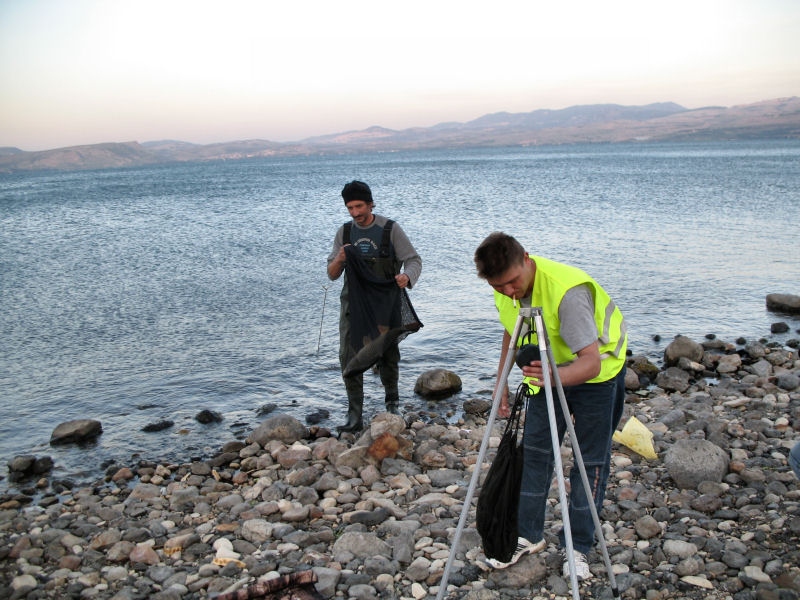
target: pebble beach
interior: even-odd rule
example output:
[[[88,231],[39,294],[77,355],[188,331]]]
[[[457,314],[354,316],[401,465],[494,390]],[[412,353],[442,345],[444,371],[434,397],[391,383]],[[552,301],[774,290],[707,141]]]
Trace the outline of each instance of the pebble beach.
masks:
[[[555,479],[549,501],[545,550],[501,571],[487,567],[474,521],[477,490],[457,548],[451,546],[485,431],[490,405],[484,398],[467,400],[456,422],[434,413],[405,411],[403,415],[378,414],[361,434],[341,436],[283,415],[270,416],[244,440],[230,441],[211,459],[180,464],[145,462],[111,467],[104,478],[88,486],[55,485],[45,473],[21,481],[0,497],[0,597],[12,599],[72,598],[127,600],[148,599],[256,598],[253,586],[285,576],[312,573],[313,593],[322,598],[426,600],[438,597],[445,564],[455,551],[444,596],[474,600],[502,598],[565,599],[572,597],[558,545],[561,513]],[[628,599],[788,600],[800,598],[800,483],[788,464],[789,451],[800,437],[800,363],[796,343],[678,339],[666,349],[663,368],[639,356],[629,357],[626,407],[620,429],[633,417],[652,434],[653,459],[621,443],[613,443],[611,473],[601,520],[619,596]],[[592,578],[580,583],[581,598],[614,598],[600,551],[589,554]],[[481,472],[487,471],[505,422],[496,421]],[[566,469],[573,458],[568,443],[561,448]]]

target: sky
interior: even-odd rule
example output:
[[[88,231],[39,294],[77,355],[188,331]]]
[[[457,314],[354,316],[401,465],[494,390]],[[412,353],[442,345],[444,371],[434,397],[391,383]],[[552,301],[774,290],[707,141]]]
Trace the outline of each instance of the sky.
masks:
[[[600,103],[635,105],[673,101],[687,108],[729,106],[800,95],[800,0],[548,0],[492,0],[405,0],[401,2],[339,0],[0,0],[0,145],[31,151],[107,142],[178,140],[201,144],[251,139],[287,141],[378,126],[394,129],[431,126],[446,121],[465,122],[489,113],[505,111],[514,113]]]

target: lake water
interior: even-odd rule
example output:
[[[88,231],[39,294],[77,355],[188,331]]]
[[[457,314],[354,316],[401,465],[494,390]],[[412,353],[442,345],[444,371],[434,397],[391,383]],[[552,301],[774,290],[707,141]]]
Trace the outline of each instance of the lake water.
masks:
[[[398,220],[423,257],[423,273],[410,297],[425,327],[401,343],[401,406],[457,412],[465,398],[489,397],[498,360],[500,335],[489,286],[474,275],[473,250],[490,231],[503,230],[517,237],[530,251],[585,268],[612,294],[628,319],[631,351],[659,361],[666,343],[678,333],[700,341],[709,332],[731,342],[740,337],[783,341],[798,336],[799,320],[765,311],[765,296],[772,292],[800,294],[800,141],[690,144],[607,145],[413,152],[323,157],[265,159],[72,173],[0,176],[0,464],[24,452],[55,458],[54,476],[79,481],[99,475],[112,460],[127,465],[139,459],[184,461],[213,454],[224,442],[243,437],[262,420],[257,409],[270,403],[300,419],[322,407],[332,414],[322,425],[333,427],[343,421],[346,401],[338,367],[338,299],[341,283],[327,281],[325,263],[336,228],[348,218],[339,193],[344,183],[357,177],[372,185],[377,212]],[[463,392],[439,404],[430,404],[412,393],[417,376],[431,368],[449,368],[463,379]],[[49,447],[50,434],[59,423],[83,417],[101,420],[104,433],[88,447]],[[382,409],[382,389],[375,374],[366,374],[366,414]],[[223,414],[223,422],[202,426],[194,417],[203,408]],[[176,424],[165,431],[146,433],[143,426],[168,418]],[[771,322],[788,321],[791,333],[771,336]]]

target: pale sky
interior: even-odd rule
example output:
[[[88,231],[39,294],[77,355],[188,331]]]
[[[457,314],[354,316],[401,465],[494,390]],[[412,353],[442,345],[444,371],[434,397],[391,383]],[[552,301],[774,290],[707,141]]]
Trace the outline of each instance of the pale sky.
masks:
[[[731,106],[800,94],[800,0],[549,0],[491,0],[405,0],[401,2],[353,0],[0,0],[0,144],[32,151],[84,144],[171,139],[203,144],[248,139],[295,141],[312,136],[380,126],[398,129],[450,121],[468,121],[488,113],[558,109],[579,104],[610,103],[633,105],[671,101],[692,109],[712,105]]]

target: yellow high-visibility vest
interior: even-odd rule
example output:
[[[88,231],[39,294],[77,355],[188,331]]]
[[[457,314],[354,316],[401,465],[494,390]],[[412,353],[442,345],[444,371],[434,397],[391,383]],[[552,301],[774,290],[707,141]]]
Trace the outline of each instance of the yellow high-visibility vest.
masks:
[[[606,381],[616,376],[625,364],[627,343],[626,327],[622,313],[602,287],[581,269],[537,256],[529,256],[537,264],[530,306],[542,308],[542,316],[554,357],[557,365],[568,364],[577,358],[560,336],[559,306],[566,292],[577,285],[588,284],[593,295],[595,307],[594,315],[601,359],[601,369],[599,374],[588,382],[593,383]],[[514,303],[513,299],[495,291],[495,301],[501,323],[509,334],[513,335],[520,308],[519,299]],[[518,340],[518,346],[524,342],[539,343],[535,334],[530,338]]]

